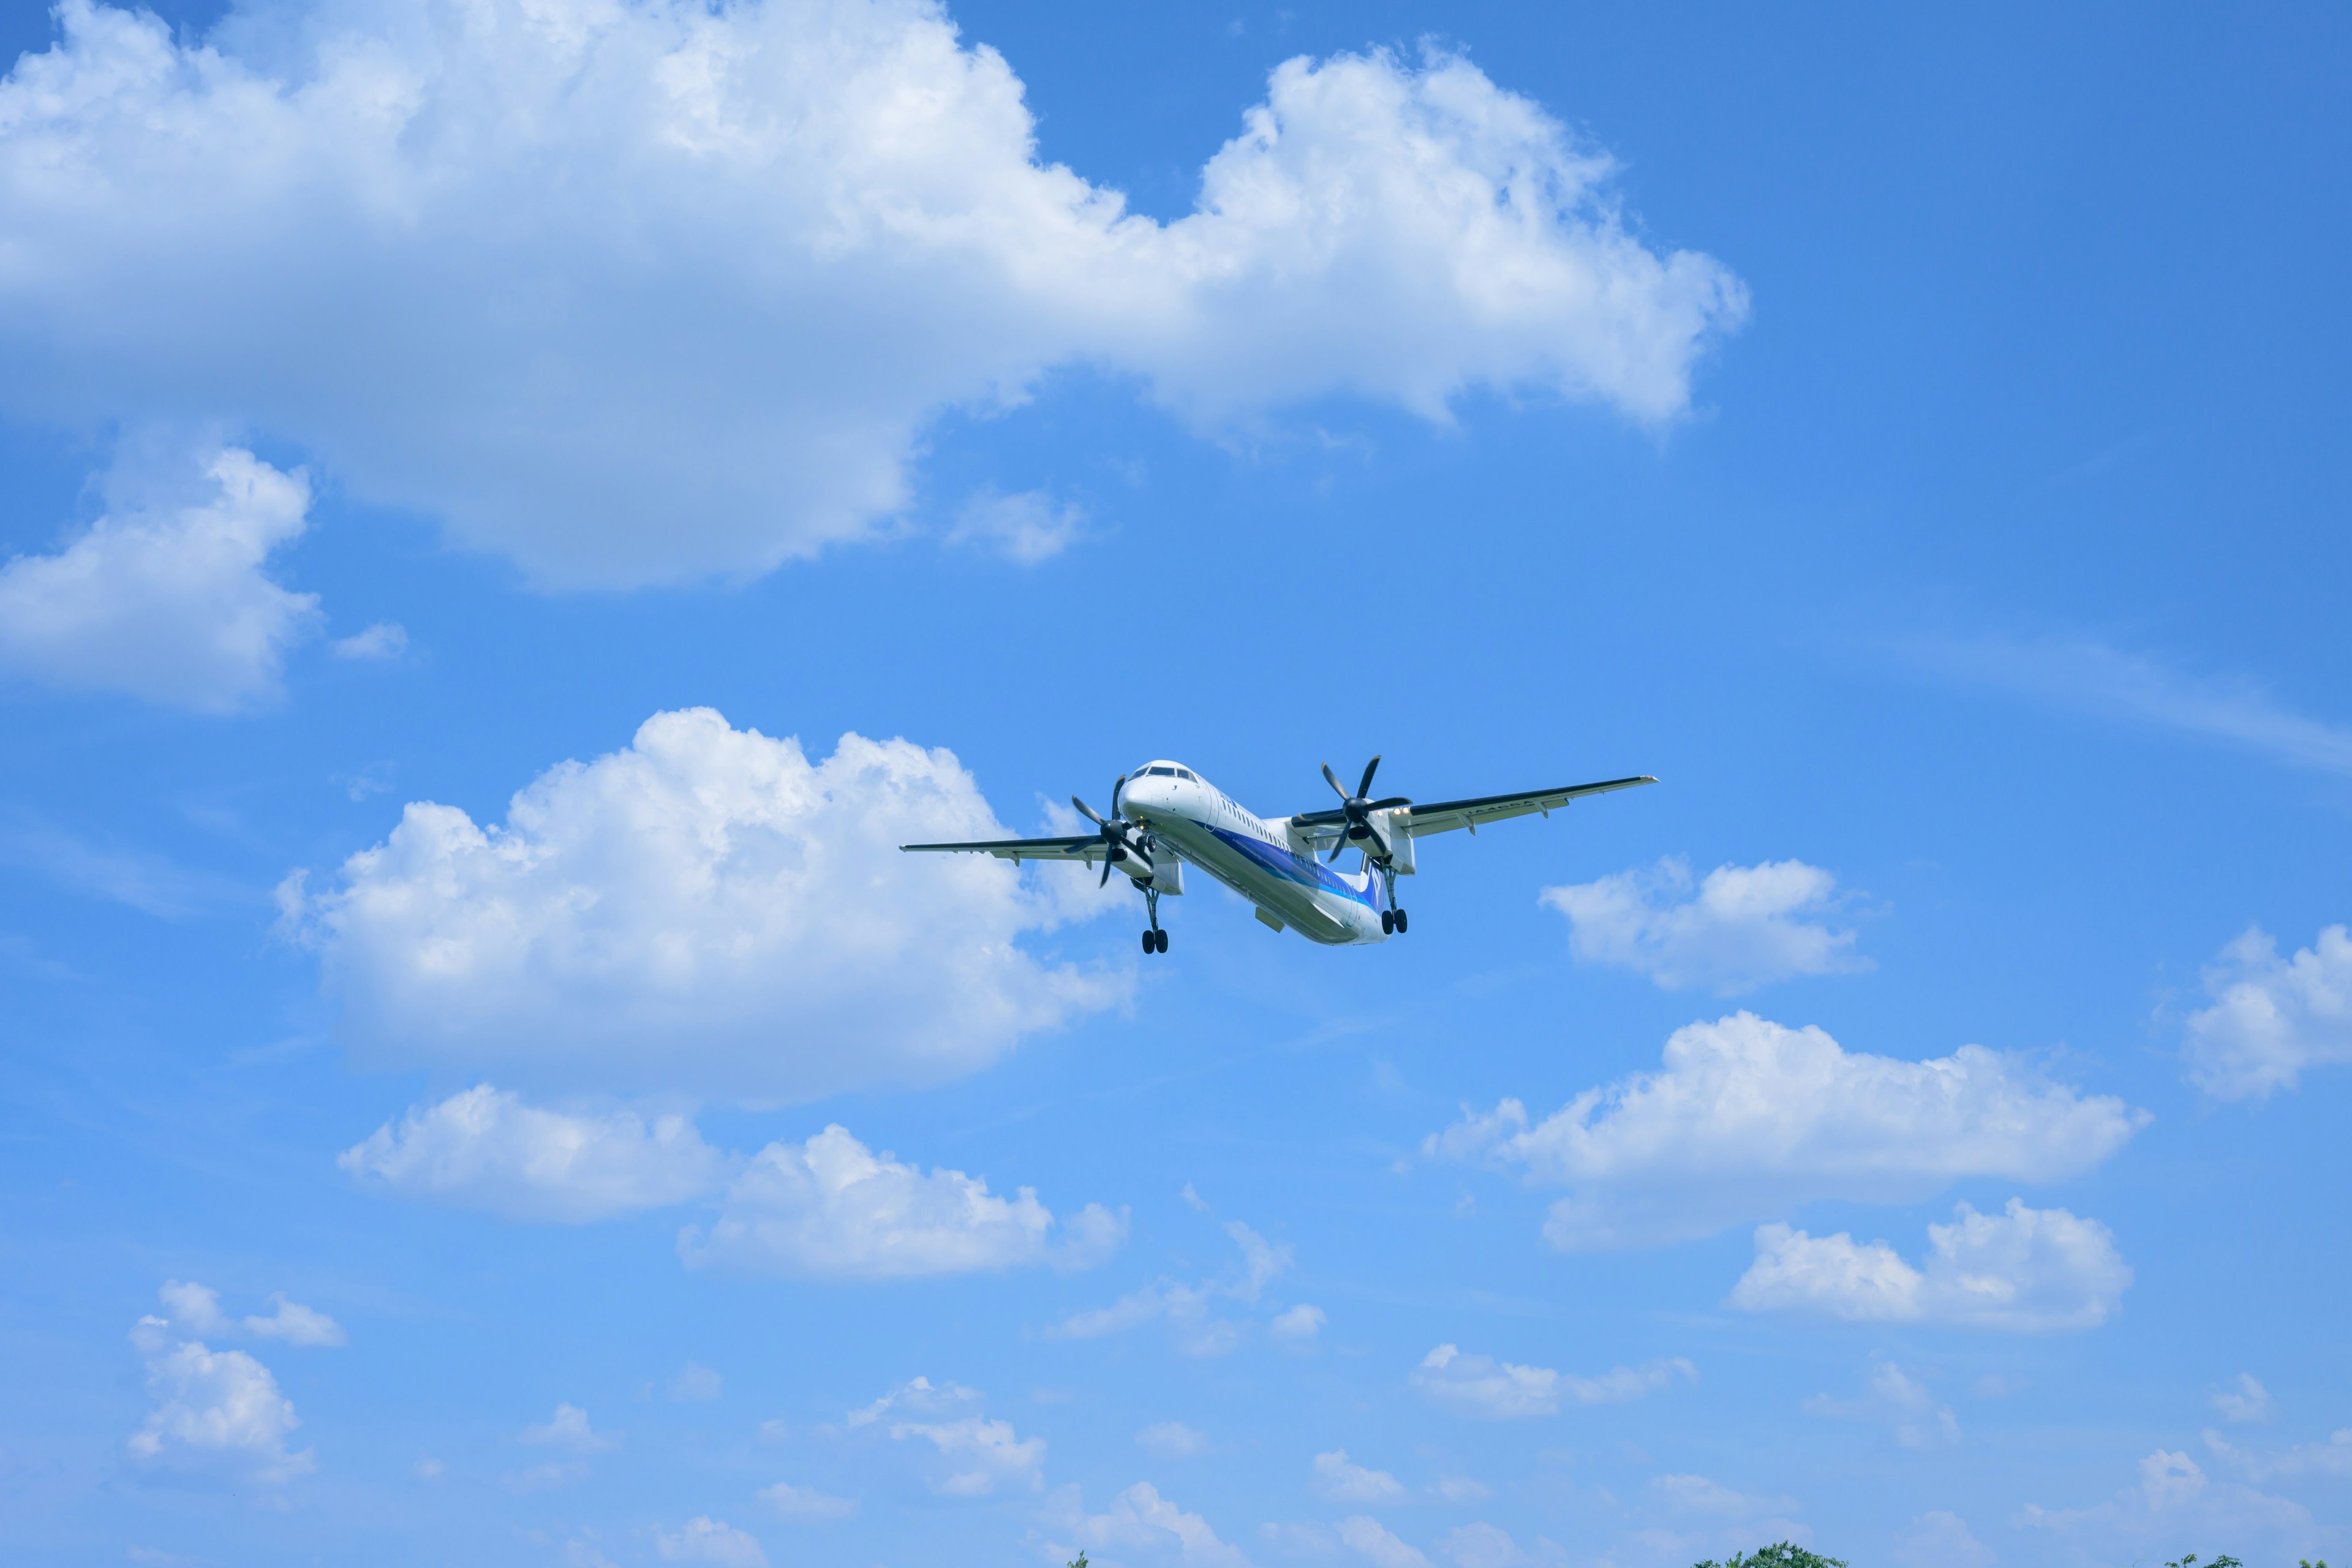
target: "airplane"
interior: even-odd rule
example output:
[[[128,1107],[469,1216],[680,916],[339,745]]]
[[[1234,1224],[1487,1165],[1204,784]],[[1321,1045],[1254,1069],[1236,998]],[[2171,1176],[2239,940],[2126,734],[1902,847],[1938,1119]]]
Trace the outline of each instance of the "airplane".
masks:
[[[1097,830],[1067,837],[901,845],[906,852],[979,852],[1007,860],[1103,862],[1099,888],[1117,866],[1145,896],[1150,924],[1141,940],[1146,953],[1168,952],[1169,935],[1157,920],[1160,897],[1182,894],[1182,866],[1188,861],[1253,903],[1258,920],[1278,933],[1287,927],[1321,945],[1374,944],[1408,931],[1407,912],[1395,901],[1395,878],[1416,873],[1414,840],[1430,834],[1480,826],[1537,812],[1546,816],[1577,799],[1658,782],[1649,774],[1564,787],[1419,805],[1403,796],[1368,798],[1380,755],[1369,762],[1352,795],[1326,762],[1321,773],[1340,799],[1339,807],[1263,820],[1188,767],[1165,759],[1148,763],[1116,780],[1108,818],[1073,795],[1073,805]],[[1362,853],[1357,872],[1341,874],[1331,868],[1350,846]]]

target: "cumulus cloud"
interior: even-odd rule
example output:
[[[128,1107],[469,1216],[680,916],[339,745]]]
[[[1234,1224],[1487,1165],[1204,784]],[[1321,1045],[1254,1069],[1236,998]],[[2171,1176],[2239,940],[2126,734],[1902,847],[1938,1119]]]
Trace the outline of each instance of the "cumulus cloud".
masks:
[[[1403,1501],[1409,1495],[1408,1490],[1392,1474],[1351,1463],[1344,1448],[1315,1455],[1311,1468],[1312,1485],[1318,1496],[1330,1501],[1348,1503],[1376,1503]]]
[[[1967,1176],[2047,1183],[2077,1174],[2107,1158],[2149,1119],[2118,1100],[2050,1082],[2023,1058],[1966,1045],[1948,1057],[1916,1062],[1846,1050],[1819,1027],[1791,1029],[1745,1012],[1678,1029],[1665,1044],[1663,1068],[1582,1092],[1554,1115],[1531,1125],[1523,1102],[1511,1098],[1424,1141],[1425,1154],[1483,1158],[1523,1171],[1530,1182],[1572,1189],[1552,1207],[1544,1234],[1561,1248],[1652,1245],[1704,1236],[1826,1197],[1880,1203],[1916,1202]]]
[[[1898,1568],[1992,1568],[1998,1558],[1978,1540],[1964,1521],[1949,1510],[1931,1510],[1914,1519],[1895,1552],[1894,1560]]]
[[[830,1125],[803,1144],[770,1143],[730,1183],[719,1216],[706,1235],[691,1226],[680,1236],[680,1255],[689,1264],[826,1278],[893,1279],[990,1270],[1049,1261],[1070,1267],[1088,1267],[1108,1256],[1126,1234],[1127,1216],[1091,1204],[1064,1223],[1061,1242],[1051,1239],[1055,1218],[1026,1186],[1008,1199],[990,1193],[986,1181],[947,1168],[926,1173],[885,1151],[877,1155],[839,1125]]]
[[[1761,1226],[1756,1234],[1756,1259],[1731,1292],[1727,1304],[1746,1310],[1805,1310],[1854,1321],[1919,1322],[2021,1332],[2095,1328],[2115,1313],[2133,1277],[2106,1226],[2060,1209],[2034,1210],[2013,1197],[2001,1215],[1984,1215],[1962,1202],[1952,1224],[1929,1226],[1929,1257],[1916,1268],[1883,1241],[1857,1245],[1846,1232],[1818,1238],[1779,1223]]]
[[[1828,1417],[1860,1421],[1887,1426],[1900,1446],[1919,1448],[1958,1442],[1959,1432],[1955,1416],[1921,1382],[1892,1362],[1877,1361],[1870,1366],[1864,1391],[1859,1397],[1841,1398],[1823,1394],[1805,1401],[1804,1409],[1809,1413]]]
[[[272,1310],[267,1315],[253,1314],[236,1320],[220,1310],[218,1291],[195,1281],[167,1280],[158,1292],[166,1310],[163,1320],[173,1332],[194,1338],[249,1336],[308,1347],[334,1347],[347,1343],[346,1331],[329,1315],[289,1299],[282,1291],[271,1295]]]
[[[179,41],[152,14],[62,0],[60,40],[0,82],[0,409],[37,419],[211,418],[271,432],[320,455],[362,499],[441,514],[458,541],[507,553],[546,584],[609,585],[761,571],[862,532],[908,500],[907,465],[937,411],[1013,405],[1053,365],[1087,363],[1131,377],[1189,421],[1217,427],[1331,393],[1381,400],[1441,420],[1456,394],[1479,386],[1597,400],[1653,424],[1685,409],[1695,360],[1746,310],[1740,282],[1707,256],[1647,247],[1618,218],[1608,157],[1455,55],[1289,59],[1202,173],[1194,212],[1167,225],[1127,212],[1121,195],[1036,158],[1034,121],[1013,66],[923,0],[686,7],[640,0],[495,0],[453,11],[331,0],[243,11],[204,40]]]
[[[547,1423],[526,1427],[519,1436],[524,1444],[551,1447],[583,1455],[608,1450],[617,1445],[618,1437],[593,1431],[585,1409],[567,1403],[559,1403]]]
[[[845,1417],[848,1428],[877,1427],[897,1442],[928,1442],[940,1462],[928,1480],[934,1492],[951,1497],[986,1497],[1003,1488],[1036,1490],[1043,1487],[1042,1467],[1046,1447],[1043,1437],[1020,1438],[1010,1423],[985,1415],[979,1391],[954,1384],[935,1384],[919,1375]]]
[[[2352,932],[2340,923],[2322,930],[2314,945],[2282,962],[2271,936],[2252,927],[2223,949],[2218,963],[2205,971],[2204,981],[2214,1005],[2191,1015],[2186,1026],[2189,1077],[2210,1095],[2225,1100],[2264,1099],[2279,1089],[2295,1089],[2305,1068],[2352,1062]]]
[[[759,1541],[747,1532],[705,1515],[692,1519],[676,1531],[656,1530],[653,1540],[663,1561],[713,1564],[719,1568],[766,1568],[769,1561]]]
[[[1186,1511],[1147,1482],[1139,1482],[1120,1492],[1103,1514],[1086,1514],[1077,1487],[1059,1489],[1049,1503],[1047,1555],[1058,1563],[1080,1552],[1140,1552],[1155,1555],[1173,1553],[1179,1562],[1205,1568],[1249,1568],[1247,1556],[1219,1537],[1201,1514]]]
[[[56,554],[16,557],[0,569],[0,669],[68,689],[126,693],[147,700],[219,714],[248,708],[278,696],[286,652],[317,635],[323,622],[316,595],[290,593],[265,574],[269,555],[303,534],[311,494],[303,472],[283,473],[243,449],[226,447],[204,460],[205,496],[184,502],[110,511]],[[8,141],[6,110],[0,108],[0,146]]]
[[[1328,1320],[1321,1309],[1310,1304],[1301,1303],[1276,1316],[1267,1325],[1269,1335],[1278,1343],[1294,1350],[1311,1350],[1318,1341],[1320,1331]]]
[[[1381,1568],[1432,1568],[1428,1557],[1368,1516],[1357,1515],[1341,1520],[1336,1528],[1340,1542]]]
[[[658,1116],[650,1126],[633,1111],[569,1114],[526,1105],[517,1095],[483,1084],[409,1113],[397,1128],[388,1124],[338,1157],[338,1165],[364,1185],[404,1196],[478,1208],[517,1218],[577,1223],[680,1202],[713,1188],[724,1163],[684,1115]]]
[[[280,889],[288,931],[316,947],[354,1044],[375,1061],[435,1065],[569,1089],[676,1092],[770,1104],[866,1085],[933,1083],[985,1067],[1027,1034],[1125,997],[1129,977],[1040,963],[1015,942],[1063,918],[1054,897],[1014,868],[985,857],[900,854],[900,843],[1005,836],[969,775],[948,752],[845,735],[829,758],[812,764],[796,741],[737,730],[709,709],[656,714],[622,752],[552,768],[512,798],[505,823],[483,828],[457,807],[414,802],[385,842],[347,859],[335,885],[312,893],[299,873]]]
[[[1457,1568],[1517,1568],[1531,1560],[1528,1553],[1519,1546],[1507,1532],[1489,1522],[1475,1521],[1450,1531],[1441,1553]],[[1538,1538],[1538,1544],[1549,1549],[1552,1544]]]
[[[315,1450],[289,1451],[288,1439],[300,1421],[268,1369],[242,1350],[214,1351],[167,1319],[148,1315],[134,1326],[130,1339],[143,1362],[147,1386],[155,1405],[127,1442],[133,1461],[146,1470],[229,1483],[280,1484],[316,1468]]]
[[[2352,1479],[2352,1426],[2336,1430],[2326,1442],[2297,1445],[2282,1449],[2257,1451],[2234,1446],[2216,1431],[2208,1429],[2203,1435],[2206,1445],[2216,1458],[2257,1482],[2319,1477],[2338,1479]]]
[[[2269,1556],[2284,1558],[2312,1551],[2319,1540],[2310,1512],[2300,1504],[2238,1483],[2212,1479],[2184,1452],[2158,1449],[2139,1462],[2137,1481],[2105,1502],[2080,1509],[2048,1509],[2030,1503],[2021,1510],[2020,1523],[2088,1543],[2103,1553],[2112,1553],[2118,1542],[2150,1543],[2192,1536],[2200,1539],[2225,1538]]]
[[[1107,1307],[1080,1310],[1047,1331],[1051,1337],[1067,1339],[1096,1338],[1164,1319],[1174,1328],[1179,1347],[1194,1355],[1218,1355],[1236,1348],[1246,1332],[1244,1323],[1213,1315],[1218,1300],[1258,1304],[1265,1287],[1293,1263],[1293,1248],[1287,1244],[1273,1245],[1244,1221],[1229,1221],[1223,1228],[1244,1256],[1242,1274],[1190,1285],[1164,1278],[1125,1296]],[[1304,1346],[1297,1331],[1305,1321],[1294,1309],[1276,1316],[1276,1322],[1287,1322],[1290,1328],[1278,1342],[1294,1350]],[[1320,1310],[1306,1308],[1316,1314],[1319,1330]]]
[[[1598,1377],[1581,1377],[1538,1366],[1497,1362],[1488,1356],[1465,1354],[1451,1342],[1435,1347],[1412,1372],[1412,1384],[1435,1403],[1465,1415],[1494,1420],[1555,1415],[1564,1404],[1589,1405],[1627,1402],[1671,1386],[1677,1378],[1696,1382],[1697,1371],[1690,1361],[1678,1357],[1653,1361],[1637,1367],[1621,1365]]]
[[[1546,888],[1540,901],[1564,913],[1570,924],[1570,951],[1580,962],[1625,967],[1648,976],[1662,989],[1710,988],[1719,994],[1735,994],[1790,977],[1857,972],[1873,966],[1853,952],[1856,934],[1819,922],[1841,903],[1833,874],[1797,860],[1717,868],[1694,888],[1688,861],[1670,856],[1650,869],[1636,868],[1578,885]]]
[[[967,501],[948,535],[948,543],[986,548],[1021,565],[1032,565],[1060,552],[1083,535],[1087,518],[1084,509],[1071,503],[1058,503],[1046,492],[1034,490],[1007,495],[985,489]]]

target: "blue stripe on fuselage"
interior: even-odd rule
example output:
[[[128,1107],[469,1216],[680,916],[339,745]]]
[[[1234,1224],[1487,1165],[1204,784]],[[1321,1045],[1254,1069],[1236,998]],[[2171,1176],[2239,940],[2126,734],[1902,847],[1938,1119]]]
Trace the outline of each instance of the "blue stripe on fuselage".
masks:
[[[1265,869],[1291,881],[1320,890],[1333,892],[1373,909],[1380,908],[1375,889],[1381,885],[1379,878],[1368,878],[1366,886],[1360,889],[1332,872],[1318,858],[1268,844],[1263,840],[1203,823],[1200,826]]]

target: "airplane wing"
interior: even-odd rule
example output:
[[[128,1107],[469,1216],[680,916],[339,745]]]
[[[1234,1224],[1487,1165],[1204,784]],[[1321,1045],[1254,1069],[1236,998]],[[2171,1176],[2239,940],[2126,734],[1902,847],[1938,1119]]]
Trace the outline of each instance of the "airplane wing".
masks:
[[[1637,776],[1549,789],[1413,805],[1394,820],[1412,838],[1463,827],[1471,829],[1496,821],[1564,807],[1578,798],[1656,783],[1653,775]],[[1291,819],[1293,824],[1307,830],[1317,850],[1328,848],[1345,826],[1344,814],[1337,809],[1303,814]]]
[[[1080,861],[1091,865],[1100,858],[1104,841],[1098,833],[1075,837],[901,845],[901,851],[981,852],[1017,863],[1025,860]]]

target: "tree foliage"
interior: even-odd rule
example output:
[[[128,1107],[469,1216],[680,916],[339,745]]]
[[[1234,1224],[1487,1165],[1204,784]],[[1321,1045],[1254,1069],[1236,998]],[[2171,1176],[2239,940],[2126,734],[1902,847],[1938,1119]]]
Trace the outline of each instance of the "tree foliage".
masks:
[[[1845,1561],[1828,1558],[1784,1541],[1747,1554],[1735,1554],[1727,1563],[1711,1560],[1696,1564],[1694,1568],[1849,1568]]]

